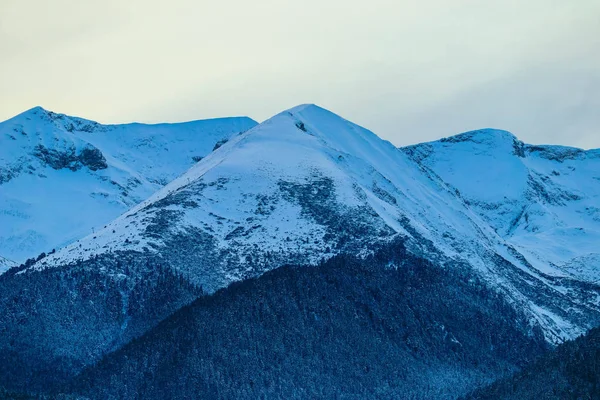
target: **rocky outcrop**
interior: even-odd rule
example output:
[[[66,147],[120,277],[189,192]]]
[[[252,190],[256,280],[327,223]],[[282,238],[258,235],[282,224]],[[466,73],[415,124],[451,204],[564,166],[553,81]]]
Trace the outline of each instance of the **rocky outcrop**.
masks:
[[[105,158],[101,151],[94,147],[90,146],[83,149],[78,153],[74,147],[70,147],[64,150],[60,150],[48,148],[40,144],[35,147],[33,155],[46,165],[56,170],[67,168],[75,172],[85,166],[94,171],[107,168],[108,166]]]

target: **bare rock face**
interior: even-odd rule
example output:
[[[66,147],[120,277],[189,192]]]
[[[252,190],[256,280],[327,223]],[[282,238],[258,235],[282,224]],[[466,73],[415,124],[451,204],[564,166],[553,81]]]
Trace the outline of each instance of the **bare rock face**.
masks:
[[[88,167],[91,171],[95,171],[108,168],[106,159],[100,150],[90,145],[77,153],[73,146],[65,150],[50,149],[42,145],[37,145],[34,149],[33,155],[46,165],[56,170],[67,168],[74,172],[84,167]]]
[[[88,167],[90,170],[95,171],[108,168],[108,165],[104,156],[100,150],[94,147],[89,148],[84,148],[79,155],[79,160],[83,165]]]

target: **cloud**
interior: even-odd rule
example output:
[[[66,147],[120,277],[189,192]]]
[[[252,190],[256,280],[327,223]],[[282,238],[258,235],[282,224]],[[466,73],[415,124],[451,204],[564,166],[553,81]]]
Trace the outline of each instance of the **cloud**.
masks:
[[[433,139],[469,129],[492,125],[511,130],[527,141],[559,143],[600,148],[597,111],[600,70],[600,3],[596,0],[569,2],[553,0],[488,0],[358,1],[324,0],[287,1],[263,0],[252,2],[237,0],[209,1],[175,0],[85,1],[4,0],[0,5],[0,120],[38,104],[50,109],[107,122],[179,120],[245,114],[261,120],[294,105],[307,102],[318,103],[369,128],[398,145]]]

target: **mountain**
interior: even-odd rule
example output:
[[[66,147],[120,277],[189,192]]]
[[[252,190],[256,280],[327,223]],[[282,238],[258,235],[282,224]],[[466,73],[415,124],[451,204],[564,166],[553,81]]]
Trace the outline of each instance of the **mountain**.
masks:
[[[0,274],[12,267],[17,266],[15,265],[17,264],[12,261],[2,257],[0,257]]]
[[[387,248],[364,260],[339,255],[317,266],[286,266],[220,290],[211,296],[205,296],[177,312],[148,333],[107,357],[78,376],[66,392],[93,399],[157,399],[212,398],[237,399],[273,398],[299,399],[320,398],[384,399],[411,398],[454,399],[475,387],[507,375],[531,361],[547,348],[541,331],[531,334],[528,321],[501,298],[493,295],[484,285],[458,270],[441,268],[407,253],[401,242],[393,242]],[[390,260],[401,268],[386,268]]]
[[[146,125],[142,124],[104,125],[91,121],[55,113],[36,107],[0,124],[0,240],[0,255],[19,262],[63,246],[100,228],[184,172],[196,162],[212,151],[215,146],[256,125],[250,118],[229,118],[173,124]]]
[[[453,186],[416,154],[417,150],[398,149],[371,132],[315,105],[303,105],[283,112],[240,135],[236,135],[170,183],[96,232],[46,256],[0,275],[0,314],[7,316],[0,323],[0,384],[16,390],[42,388],[66,382],[75,374],[155,327],[159,322],[201,295],[210,295],[231,284],[253,278],[285,265],[317,265],[336,256],[369,257],[401,240],[407,254],[432,263],[441,270],[452,269],[477,282],[482,282],[488,295],[499,297],[529,322],[529,333],[540,332],[551,346],[578,335],[600,322],[600,286],[579,274],[552,274],[530,261],[531,255],[514,243]],[[514,139],[499,131],[483,131],[491,155],[503,153],[503,143]],[[382,265],[402,268],[389,258]],[[597,186],[600,181],[592,179],[588,184]],[[593,219],[588,213],[580,218]]]
[[[469,395],[466,399],[495,399],[533,400],[538,399],[558,400],[567,399],[595,399],[600,398],[600,329],[595,328],[585,335],[561,345],[554,351],[538,360],[513,376],[498,381],[486,388],[480,389]]]
[[[5,267],[5,268],[9,268],[17,265],[16,264],[16,263],[11,260],[8,259],[3,257],[0,257],[0,268]]]
[[[427,251],[429,257],[441,263],[465,262],[484,276],[487,280],[530,311],[544,327],[550,340],[558,341],[578,335],[588,329],[587,320],[567,311],[574,308],[585,314],[598,314],[598,303],[585,291],[598,289],[593,281],[582,279],[582,274],[553,274],[533,261],[529,253],[513,243],[453,186],[420,159],[399,150],[370,132],[314,105],[303,105],[280,114],[244,134],[235,138],[149,198],[97,232],[53,254],[35,267],[40,268],[129,251],[158,255],[172,267],[209,292],[287,263],[314,263],[339,253],[366,254],[375,246],[399,235],[411,238],[409,246],[417,255]],[[514,137],[498,131],[482,131],[475,134],[487,139],[487,155],[504,153],[507,142],[513,148]],[[600,180],[590,178],[594,169],[588,164],[579,168],[587,174],[578,178],[585,185],[589,185],[590,198],[585,202],[577,199],[574,214],[592,204],[600,187]],[[579,216],[585,229],[573,228],[585,244],[594,242],[597,222],[590,213]],[[449,141],[461,145],[463,137],[474,134],[463,134]],[[501,164],[495,167],[504,174],[512,173]],[[559,235],[564,231],[558,230],[541,235]],[[448,158],[465,160],[459,153]],[[499,191],[506,187],[505,182],[499,182]],[[536,285],[535,293],[525,293]]]
[[[470,208],[486,221],[499,235],[522,254],[535,270],[554,277],[568,277],[592,283],[600,282],[600,174],[600,150],[584,150],[560,146],[537,146],[525,144],[506,131],[480,130],[437,141],[404,148],[405,152],[422,165],[432,171],[463,198]]]

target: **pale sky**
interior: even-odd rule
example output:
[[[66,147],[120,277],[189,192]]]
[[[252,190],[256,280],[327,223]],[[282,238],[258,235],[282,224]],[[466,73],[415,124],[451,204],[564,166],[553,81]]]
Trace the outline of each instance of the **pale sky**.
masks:
[[[109,123],[138,122],[170,122],[245,114],[259,121],[300,103],[316,103],[370,129],[399,146],[435,139],[486,126],[509,130],[526,142],[562,144],[588,148],[600,148],[600,0],[307,0],[297,1],[275,0],[0,0],[0,121],[37,105],[59,112]]]

